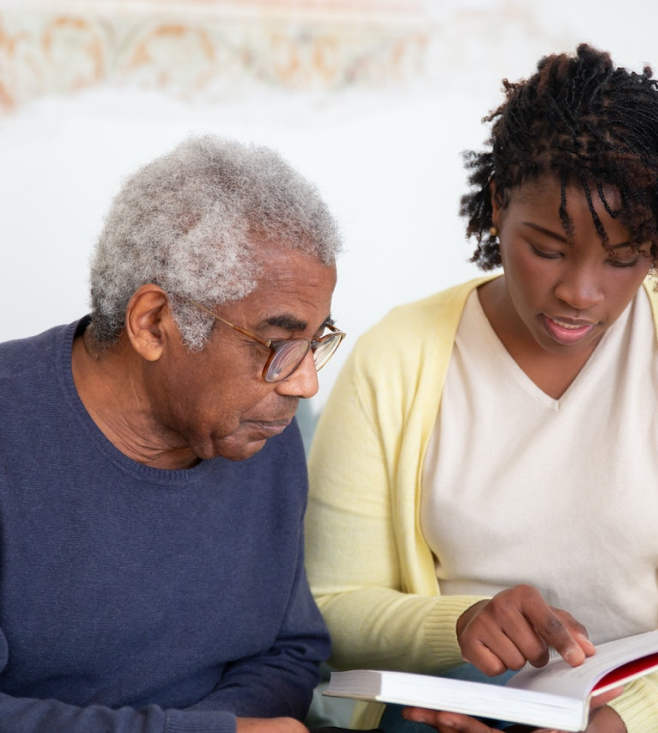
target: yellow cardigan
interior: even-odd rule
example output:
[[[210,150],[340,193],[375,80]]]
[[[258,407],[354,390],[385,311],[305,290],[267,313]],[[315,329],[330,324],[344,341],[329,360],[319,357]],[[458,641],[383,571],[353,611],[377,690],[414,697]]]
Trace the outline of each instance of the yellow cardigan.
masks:
[[[434,674],[463,662],[454,629],[459,615],[482,597],[440,594],[431,551],[421,533],[419,519],[421,480],[426,449],[435,424],[457,328],[468,294],[490,278],[479,278],[414,303],[398,307],[360,338],[351,353],[322,412],[309,457],[310,492],[306,523],[306,562],[311,587],[333,637],[331,664],[338,668],[380,668]],[[624,720],[629,733],[655,733],[658,716],[658,676],[653,675],[628,685],[623,695],[612,703]],[[377,704],[359,705],[354,725],[360,728],[376,728],[384,706]],[[649,280],[646,284],[658,330],[658,299]]]

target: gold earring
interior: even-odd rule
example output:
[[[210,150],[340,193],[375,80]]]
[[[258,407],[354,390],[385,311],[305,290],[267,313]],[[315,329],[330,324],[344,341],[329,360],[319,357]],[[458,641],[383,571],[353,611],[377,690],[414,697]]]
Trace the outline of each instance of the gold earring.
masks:
[[[489,233],[492,238],[494,238],[498,236],[498,230],[496,226],[491,226],[489,230]]]

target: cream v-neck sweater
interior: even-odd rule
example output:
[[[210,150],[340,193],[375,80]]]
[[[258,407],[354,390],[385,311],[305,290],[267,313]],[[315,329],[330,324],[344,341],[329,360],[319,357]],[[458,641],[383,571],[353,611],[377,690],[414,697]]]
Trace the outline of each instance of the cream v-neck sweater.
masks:
[[[650,303],[642,291],[605,334],[578,376],[558,400],[544,393],[517,365],[490,326],[475,291],[468,298],[458,330],[439,416],[426,457],[421,506],[421,529],[435,557],[440,589],[443,594],[493,595],[504,589],[525,582],[538,587],[550,605],[566,609],[586,627],[593,642],[598,643],[646,631],[656,625],[658,609],[658,490],[645,478],[656,473],[655,439],[658,434],[658,410],[647,409],[647,405],[658,405],[658,341],[645,337],[653,331]]]

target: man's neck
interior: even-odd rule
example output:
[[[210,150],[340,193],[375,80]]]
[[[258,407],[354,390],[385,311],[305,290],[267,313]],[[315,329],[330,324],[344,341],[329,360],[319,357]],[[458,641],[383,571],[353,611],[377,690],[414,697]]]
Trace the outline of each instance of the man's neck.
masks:
[[[92,420],[109,441],[122,453],[134,461],[154,468],[173,469],[185,469],[195,465],[200,461],[192,453],[187,445],[182,444],[179,437],[170,433],[154,421],[141,375],[139,358],[123,340],[111,346],[99,347],[87,331],[73,341],[72,358],[72,369],[74,382],[79,395]]]

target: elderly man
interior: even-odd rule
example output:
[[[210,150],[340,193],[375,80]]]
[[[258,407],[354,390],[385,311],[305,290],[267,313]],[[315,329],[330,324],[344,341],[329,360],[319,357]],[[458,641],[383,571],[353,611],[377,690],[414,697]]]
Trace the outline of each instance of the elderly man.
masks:
[[[184,732],[300,730],[322,662],[329,654],[328,634],[310,595],[304,571],[302,524],[307,489],[303,448],[294,417],[299,400],[316,394],[318,369],[330,358],[343,337],[330,320],[330,306],[336,278],[335,258],[340,246],[336,226],[316,190],[272,151],[206,137],[189,140],[132,176],[116,199],[98,243],[91,274],[92,314],[76,323],[0,346],[0,729],[5,733]]]

